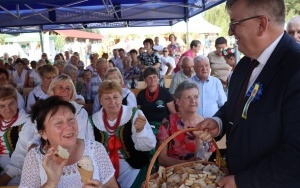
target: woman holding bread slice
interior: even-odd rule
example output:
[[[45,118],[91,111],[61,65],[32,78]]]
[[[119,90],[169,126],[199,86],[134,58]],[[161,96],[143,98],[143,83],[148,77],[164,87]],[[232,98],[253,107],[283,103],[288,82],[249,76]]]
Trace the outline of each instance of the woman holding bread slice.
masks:
[[[32,188],[39,187],[77,188],[82,187],[103,188],[108,187],[117,188],[118,186],[114,177],[114,169],[104,147],[99,142],[88,140],[83,140],[78,138],[78,125],[75,116],[75,107],[70,103],[57,96],[52,96],[44,100],[38,101],[33,107],[31,120],[36,121],[38,130],[41,135],[41,145],[30,150],[26,156],[22,173],[20,187],[28,187]],[[92,175],[85,183],[86,175],[81,175],[80,171],[89,165],[90,169],[84,169],[87,171],[91,170]],[[87,155],[90,159],[86,161]]]
[[[121,188],[139,188],[144,180],[150,159],[150,150],[154,149],[156,145],[156,139],[151,127],[143,113],[135,107],[122,105],[122,88],[120,84],[114,80],[104,80],[99,87],[98,91],[100,102],[102,106],[101,110],[92,115],[90,119],[90,123],[93,128],[93,133],[95,137],[95,140],[101,142],[106,148],[116,171],[115,176]]]

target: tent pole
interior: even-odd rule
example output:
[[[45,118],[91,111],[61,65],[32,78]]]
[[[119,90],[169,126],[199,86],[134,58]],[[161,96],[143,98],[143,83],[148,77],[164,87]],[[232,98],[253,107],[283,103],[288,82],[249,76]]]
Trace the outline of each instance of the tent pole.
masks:
[[[189,43],[190,45],[189,38],[189,20],[187,20],[186,23],[186,44],[188,50]]]
[[[189,9],[190,8],[186,7],[184,9],[185,16],[184,20],[186,24],[186,41],[187,49],[190,49],[188,48],[189,44],[189,23],[188,25],[189,19],[188,15],[189,13]]]
[[[43,39],[43,35],[42,30],[39,31],[40,38],[41,48],[43,54],[44,52],[44,48]]]

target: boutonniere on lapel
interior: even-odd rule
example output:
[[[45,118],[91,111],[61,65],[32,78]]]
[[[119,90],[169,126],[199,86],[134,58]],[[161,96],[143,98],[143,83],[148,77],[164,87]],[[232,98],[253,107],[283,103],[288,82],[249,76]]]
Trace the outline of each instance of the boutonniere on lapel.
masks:
[[[255,102],[255,101],[259,100],[262,94],[263,88],[262,89],[262,84],[258,82],[259,83],[255,83],[250,87],[249,91],[248,91],[246,96],[249,97],[243,109],[242,116],[242,118],[247,119],[247,112],[249,107],[251,103],[251,102]]]

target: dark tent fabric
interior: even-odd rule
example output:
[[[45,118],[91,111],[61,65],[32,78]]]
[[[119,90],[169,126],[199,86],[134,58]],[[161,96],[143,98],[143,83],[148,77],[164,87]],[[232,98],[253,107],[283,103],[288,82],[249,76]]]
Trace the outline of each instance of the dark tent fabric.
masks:
[[[0,28],[2,33],[23,30],[60,30],[71,29],[94,28],[131,27],[160,26],[172,25],[183,20],[187,21],[191,17],[196,15],[225,1],[226,0],[8,0],[0,0],[0,18],[1,16]]]

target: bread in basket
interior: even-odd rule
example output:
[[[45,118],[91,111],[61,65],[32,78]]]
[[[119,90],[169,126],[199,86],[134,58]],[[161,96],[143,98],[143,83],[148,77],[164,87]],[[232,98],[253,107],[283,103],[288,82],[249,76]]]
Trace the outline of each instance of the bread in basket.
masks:
[[[216,148],[216,162],[210,162],[196,161],[183,163],[165,168],[160,166],[158,172],[150,176],[152,168],[158,156],[165,146],[174,138],[178,135],[190,131],[195,131],[199,129],[195,128],[189,128],[187,129],[181,130],[173,134],[167,139],[163,142],[161,146],[158,148],[151,161],[147,172],[146,179],[142,186],[144,188],[187,188],[185,187],[194,188],[213,188],[217,187],[217,183],[221,178],[227,174],[227,170],[223,167],[224,163],[217,145],[215,141],[212,142]]]

